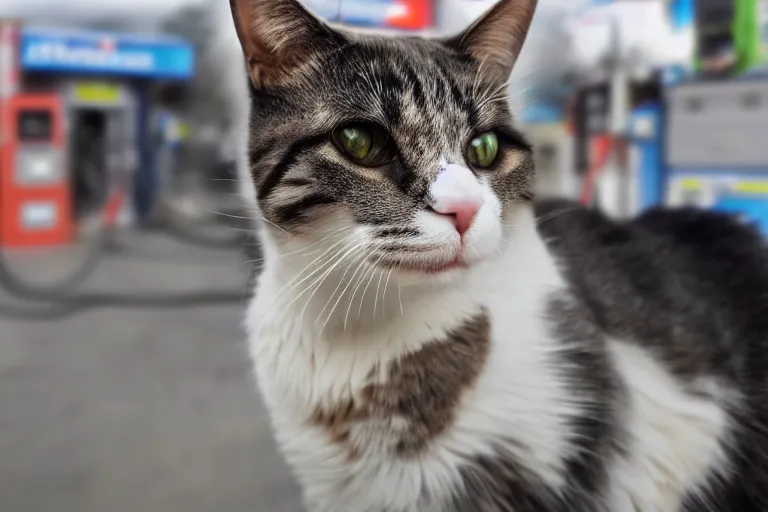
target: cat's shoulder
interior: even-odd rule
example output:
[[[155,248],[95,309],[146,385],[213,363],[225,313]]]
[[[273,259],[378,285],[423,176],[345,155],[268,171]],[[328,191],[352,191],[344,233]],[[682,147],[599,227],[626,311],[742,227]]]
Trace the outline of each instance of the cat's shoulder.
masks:
[[[675,271],[694,272],[722,270],[730,274],[729,283],[735,275],[747,274],[768,286],[768,245],[759,231],[732,214],[689,207],[683,208],[653,208],[628,221],[617,221],[594,209],[584,207],[573,201],[562,199],[552,199],[538,202],[535,209],[539,233],[556,256],[606,263],[610,260],[623,263],[625,267],[648,264],[652,258],[653,268],[667,268]],[[713,280],[723,276],[709,275]]]
[[[553,200],[543,202],[536,207],[538,229],[574,292],[593,313],[598,324],[608,333],[630,333],[639,341],[674,339],[682,329],[701,347],[705,346],[719,357],[738,346],[753,351],[765,344],[768,322],[768,247],[758,230],[730,214],[690,208],[674,209],[652,209],[629,221],[616,221],[595,210],[582,207],[571,201]]]

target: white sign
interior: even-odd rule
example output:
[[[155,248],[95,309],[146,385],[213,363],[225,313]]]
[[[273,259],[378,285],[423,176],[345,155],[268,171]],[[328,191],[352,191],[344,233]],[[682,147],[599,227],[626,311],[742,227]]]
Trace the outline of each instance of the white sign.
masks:
[[[612,29],[616,28],[619,35],[622,54],[641,65],[665,65],[677,63],[687,63],[692,58],[694,41],[691,29],[676,32],[670,23],[665,2],[658,0],[640,1],[619,1],[602,5],[588,7],[574,14],[566,23],[566,28],[570,31],[575,53],[582,65],[589,67],[594,66],[612,50]]]
[[[48,229],[54,226],[56,222],[56,206],[51,202],[29,202],[22,205],[21,217],[23,228],[30,230],[44,229]]]

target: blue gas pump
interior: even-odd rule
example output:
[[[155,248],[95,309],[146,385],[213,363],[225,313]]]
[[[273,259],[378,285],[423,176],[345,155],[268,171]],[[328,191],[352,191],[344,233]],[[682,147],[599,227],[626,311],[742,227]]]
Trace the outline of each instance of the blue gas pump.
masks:
[[[632,167],[630,175],[633,176],[636,201],[635,206],[638,212],[659,204],[663,202],[666,182],[666,175],[663,156],[664,134],[663,106],[661,102],[645,102],[631,112],[629,122],[629,134],[632,159],[631,163]]]

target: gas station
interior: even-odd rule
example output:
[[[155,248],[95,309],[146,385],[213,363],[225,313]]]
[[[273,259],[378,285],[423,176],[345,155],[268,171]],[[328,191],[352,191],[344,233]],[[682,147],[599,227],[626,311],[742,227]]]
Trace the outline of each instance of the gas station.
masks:
[[[76,239],[82,223],[95,216],[108,223],[129,223],[132,216],[132,187],[138,176],[149,168],[152,156],[148,130],[153,89],[169,83],[183,83],[194,74],[195,58],[191,44],[181,39],[163,36],[138,36],[87,31],[30,27],[11,21],[0,21],[0,249],[63,245]]]
[[[124,246],[102,258],[95,274],[87,261],[56,279],[42,276],[63,260],[69,246],[82,250],[91,219],[128,226],[142,218],[137,195],[164,156],[156,149],[157,128],[177,131],[158,106],[163,95],[185,87],[205,58],[182,39],[34,27],[0,19],[0,310],[3,440],[7,446],[0,467],[5,479],[1,510],[139,510],[170,512],[201,510],[300,510],[301,494],[271,439],[268,410],[248,405],[253,399],[253,376],[242,349],[242,311],[248,294],[236,249],[216,251],[169,236],[125,230]],[[646,58],[625,45],[622,52],[601,51],[576,78],[539,80],[518,117],[535,150],[539,194],[574,197],[615,217],[630,217],[651,206],[688,204],[738,212],[768,233],[768,0],[694,0],[665,0],[560,0],[559,4],[593,3],[603,14],[585,14],[574,34],[572,47],[606,49],[614,17],[608,7],[639,9],[658,3],[656,27],[630,12],[622,28],[634,29],[642,48],[672,48],[672,39],[684,42],[674,55],[649,55],[650,71],[631,67]],[[301,0],[331,23],[374,33],[438,35],[457,31],[496,0]],[[246,261],[250,289],[263,256],[257,252]],[[533,45],[532,61],[555,61],[554,55]],[[537,28],[542,39],[554,39],[551,25]],[[518,84],[510,85],[510,101],[517,101]],[[214,1],[232,21],[225,0]],[[669,39],[659,26],[671,21]],[[598,57],[611,65],[596,70]],[[566,55],[571,46],[563,43],[557,51]]]
[[[557,155],[536,168],[538,175],[546,177],[544,194],[568,195],[618,218],[630,218],[649,208],[660,206],[691,206],[732,212],[768,235],[768,147],[765,142],[768,131],[768,0],[663,0],[643,2],[624,0],[592,0],[582,12],[577,12],[568,23],[576,53],[585,72],[569,98],[569,105],[554,116],[542,114],[542,106],[527,109],[527,130],[536,148],[547,147]]]

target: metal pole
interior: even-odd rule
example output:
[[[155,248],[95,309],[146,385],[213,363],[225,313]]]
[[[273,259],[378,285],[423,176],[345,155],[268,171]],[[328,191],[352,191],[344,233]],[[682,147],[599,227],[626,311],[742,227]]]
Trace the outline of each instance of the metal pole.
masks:
[[[630,176],[626,154],[626,131],[629,120],[630,98],[630,78],[623,50],[623,40],[619,16],[614,12],[611,16],[611,42],[610,73],[611,95],[609,132],[613,140],[613,152],[617,178],[617,194],[618,202],[616,209],[617,214],[621,216],[628,216],[631,203],[629,195],[631,187],[629,182]]]

